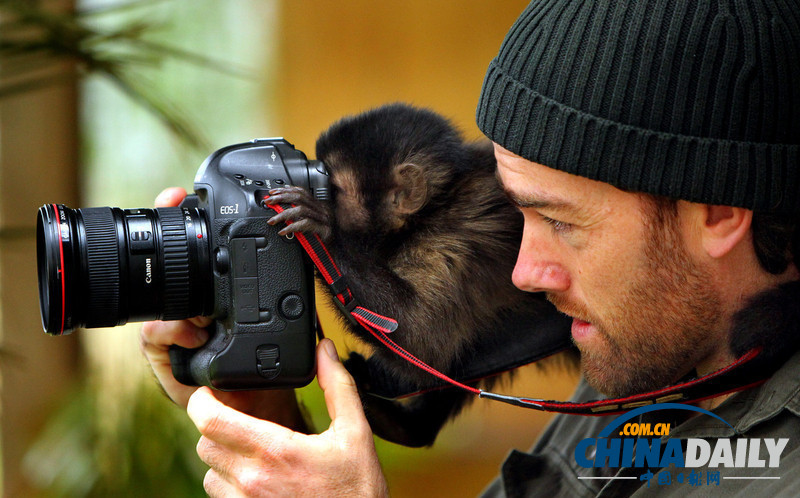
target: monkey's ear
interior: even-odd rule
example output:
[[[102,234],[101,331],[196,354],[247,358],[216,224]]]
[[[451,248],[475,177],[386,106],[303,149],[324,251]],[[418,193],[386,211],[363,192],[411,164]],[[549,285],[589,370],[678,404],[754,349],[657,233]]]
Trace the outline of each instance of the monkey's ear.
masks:
[[[395,167],[394,174],[394,187],[390,193],[390,197],[395,213],[405,215],[413,214],[423,207],[427,201],[428,197],[428,187],[423,168],[418,165],[411,163],[406,163]]]

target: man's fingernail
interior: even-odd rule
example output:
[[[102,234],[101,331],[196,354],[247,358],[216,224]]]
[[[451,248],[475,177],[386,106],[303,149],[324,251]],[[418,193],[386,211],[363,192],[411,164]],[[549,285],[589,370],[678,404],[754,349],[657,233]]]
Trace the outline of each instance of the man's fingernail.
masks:
[[[338,362],[339,360],[338,354],[336,350],[335,346],[333,342],[329,340],[325,340],[323,343],[323,347],[327,355],[333,360]]]
[[[160,205],[166,204],[170,199],[170,195],[168,191],[163,191],[156,197],[155,201],[155,205],[159,206]]]
[[[212,402],[209,398],[214,398],[206,393],[205,388],[199,388],[190,396],[187,408],[188,415],[196,425],[201,424],[202,426],[202,421],[207,417],[206,412],[212,404]]]

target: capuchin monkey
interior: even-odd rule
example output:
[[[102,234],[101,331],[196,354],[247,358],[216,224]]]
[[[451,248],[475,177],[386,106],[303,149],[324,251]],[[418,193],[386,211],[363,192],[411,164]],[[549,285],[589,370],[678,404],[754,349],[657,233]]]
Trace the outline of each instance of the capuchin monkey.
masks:
[[[515,289],[511,279],[524,225],[520,213],[508,202],[495,177],[495,157],[490,143],[466,143],[450,122],[433,112],[401,104],[392,104],[341,120],[321,135],[316,144],[316,157],[325,163],[330,175],[331,202],[320,202],[298,186],[271,190],[267,203],[296,205],[271,218],[269,224],[292,222],[279,233],[305,232],[319,234],[345,278],[360,307],[397,319],[399,326],[390,338],[422,361],[448,375],[464,378],[486,357],[502,367],[504,352],[514,352],[522,335],[537,334],[540,323],[548,331],[533,360],[569,346],[569,325],[542,296]],[[362,328],[348,322],[344,322],[350,332],[371,346],[372,354],[367,359],[353,352],[344,363],[358,384],[368,420],[377,436],[407,446],[431,445],[445,422],[461,410],[472,394],[453,388],[441,388],[441,381],[392,352]],[[431,390],[398,402],[369,394],[379,385],[410,392]],[[498,378],[468,382],[487,388]]]

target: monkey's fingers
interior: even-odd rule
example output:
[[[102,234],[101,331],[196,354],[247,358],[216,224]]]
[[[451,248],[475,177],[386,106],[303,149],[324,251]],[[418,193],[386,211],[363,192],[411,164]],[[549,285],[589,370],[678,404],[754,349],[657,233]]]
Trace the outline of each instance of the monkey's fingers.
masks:
[[[276,214],[270,218],[267,222],[270,225],[275,225],[281,223],[289,223],[294,221],[293,218],[288,215],[286,211],[281,212]]]
[[[325,214],[305,206],[296,206],[287,209],[269,219],[267,223],[271,225],[275,225],[281,223],[287,223],[287,226],[280,231],[278,235],[287,235],[291,233],[300,232],[310,234],[314,233],[320,235],[324,240],[330,235],[330,230],[325,221]]]
[[[298,205],[286,209],[270,218],[267,222],[272,225],[283,222],[296,222],[305,219],[310,219],[320,224],[325,224],[327,220],[326,214],[323,209],[313,206]]]
[[[267,204],[311,204],[316,202],[310,194],[304,188],[293,186],[285,187],[271,189],[269,192],[269,196],[266,200]]]
[[[318,234],[324,241],[328,238],[330,234],[329,228],[316,222],[316,221],[308,219],[302,219],[288,225],[279,231],[278,234],[282,236],[292,233],[299,232],[306,234]]]

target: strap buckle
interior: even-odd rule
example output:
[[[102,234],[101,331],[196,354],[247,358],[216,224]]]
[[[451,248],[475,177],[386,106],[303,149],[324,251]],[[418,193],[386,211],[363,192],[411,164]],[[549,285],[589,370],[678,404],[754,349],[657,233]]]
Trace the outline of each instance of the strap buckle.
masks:
[[[352,313],[358,304],[353,293],[349,288],[346,278],[340,274],[336,279],[331,282],[328,286],[331,291],[334,295],[333,302],[342,314],[356,327],[360,327],[360,325],[353,315]],[[339,298],[340,294],[345,301],[344,303]],[[346,296],[350,296],[349,300]]]

